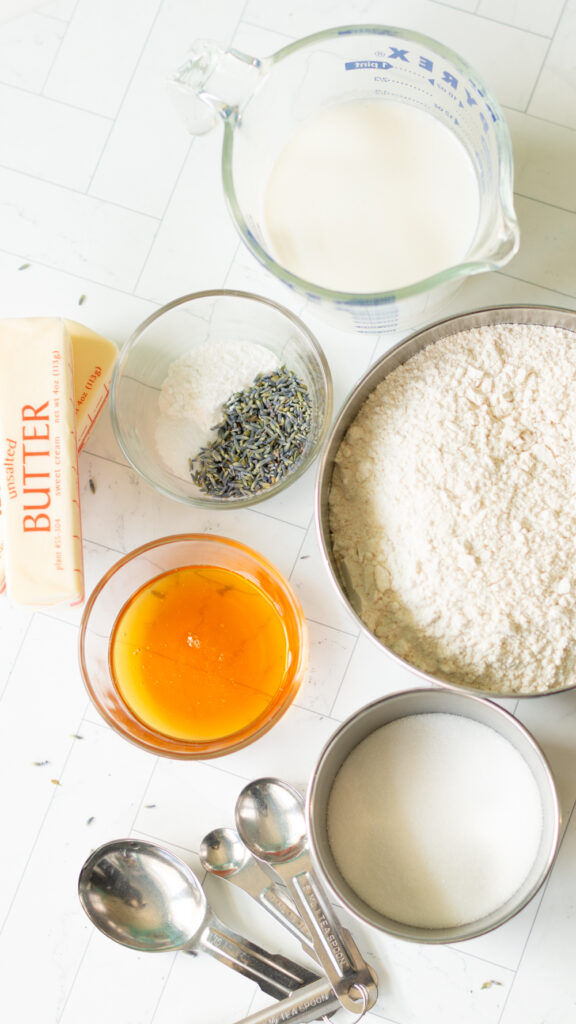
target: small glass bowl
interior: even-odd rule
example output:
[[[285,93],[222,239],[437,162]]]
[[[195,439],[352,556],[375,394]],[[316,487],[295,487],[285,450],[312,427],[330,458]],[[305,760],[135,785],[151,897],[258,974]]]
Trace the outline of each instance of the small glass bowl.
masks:
[[[125,456],[136,471],[160,493],[192,506],[216,508],[244,507],[263,501],[283,490],[304,473],[317,455],[326,435],[332,414],[332,380],[327,360],[316,338],[294,314],[272,301],[250,293],[228,290],[213,290],[183,296],[160,308],[138,327],[120,354],[113,373],[110,399],[112,423],[116,438]],[[175,419],[168,425],[176,444],[164,440],[168,457],[162,455],[158,447],[158,430],[166,426],[166,414],[160,408],[161,389],[172,364],[198,346],[251,342],[264,347],[287,369],[294,372],[306,386],[311,400],[311,428],[304,451],[289,471],[274,484],[246,495],[227,497],[203,492],[187,474],[187,458],[183,456],[184,469],[176,468],[170,456],[180,445],[185,427],[182,419]]]
[[[277,568],[254,550],[232,539],[216,535],[184,534],[163,538],[141,546],[125,556],[104,575],[89,597],[82,618],[79,642],[79,653],[81,672],[91,700],[106,722],[121,736],[150,753],[176,759],[206,759],[225,755],[246,746],[263,735],[281,718],[293,701],[304,677],[308,659],[308,632],[306,620],[299,602],[290,585]],[[189,566],[212,566],[238,574],[261,590],[277,612],[285,631],[288,651],[287,664],[282,682],[262,713],[235,732],[199,741],[180,739],[156,731],[134,714],[121,697],[113,677],[111,666],[111,639],[118,617],[132,597],[149,582],[172,571]]]

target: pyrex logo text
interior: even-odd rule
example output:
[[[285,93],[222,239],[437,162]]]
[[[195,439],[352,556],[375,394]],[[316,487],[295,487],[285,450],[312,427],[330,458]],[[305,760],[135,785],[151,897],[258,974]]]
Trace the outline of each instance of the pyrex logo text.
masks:
[[[478,107],[478,112],[484,131],[488,131],[489,123],[472,90],[476,92],[477,96],[483,101],[482,106],[492,121],[497,121],[498,117],[487,102],[482,89],[474,83],[469,81],[463,81],[450,71],[437,67],[437,62],[427,56],[417,53],[413,54],[410,50],[397,47],[391,45],[386,51],[376,51],[373,60],[362,60],[345,62],[345,69],[349,71],[366,69],[373,70],[392,70],[400,63],[411,64],[430,75],[436,77],[428,79],[433,86],[448,86],[458,97],[460,105],[470,107]]]

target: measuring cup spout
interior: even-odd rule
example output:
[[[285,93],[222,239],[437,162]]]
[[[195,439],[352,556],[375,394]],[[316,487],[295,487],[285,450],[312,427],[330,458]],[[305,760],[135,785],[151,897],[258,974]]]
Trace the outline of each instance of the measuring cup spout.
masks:
[[[225,49],[217,43],[207,40],[198,40],[190,48],[183,63],[168,80],[168,86],[173,100],[189,132],[194,135],[202,135],[212,129],[220,117],[224,120],[236,117],[240,106],[249,98],[262,74],[265,62],[235,49]]]
[[[495,233],[494,242],[494,247],[491,254],[491,264],[496,268],[506,265],[518,251],[520,242],[520,235],[518,222],[514,214],[502,211],[500,222]]]
[[[483,224],[480,228],[474,244],[465,261],[465,272],[469,272],[471,263],[473,266],[472,273],[490,270],[496,270],[506,265],[518,251],[520,243],[520,231],[517,217],[514,208],[510,181],[504,176],[499,190],[494,192]]]

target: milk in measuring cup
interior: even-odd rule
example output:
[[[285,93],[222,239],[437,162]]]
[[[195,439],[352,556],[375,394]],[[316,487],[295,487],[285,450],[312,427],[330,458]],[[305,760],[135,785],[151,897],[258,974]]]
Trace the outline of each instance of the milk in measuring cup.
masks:
[[[278,155],[267,184],[264,215],[269,244],[276,260],[291,272],[316,285],[335,290],[358,293],[379,292],[402,288],[462,262],[473,241],[479,214],[479,186],[472,162],[460,140],[446,127],[427,112],[395,101],[373,99],[352,101],[337,105],[301,124]]]

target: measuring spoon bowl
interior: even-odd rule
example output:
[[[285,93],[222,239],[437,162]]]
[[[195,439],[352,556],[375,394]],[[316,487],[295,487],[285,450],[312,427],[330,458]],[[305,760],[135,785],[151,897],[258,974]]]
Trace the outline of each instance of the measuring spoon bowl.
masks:
[[[256,856],[275,867],[307,854],[307,833],[302,798],[295,789],[278,779],[272,778],[262,778],[246,786],[239,795],[236,806],[236,822],[239,834],[250,851]]]
[[[262,991],[280,1000],[299,987],[318,980],[317,975],[286,957],[268,952],[227,927],[211,911],[200,883],[191,869],[175,855],[154,843],[128,839],[121,839],[106,843],[93,852],[83,865],[78,882],[80,902],[91,921],[104,935],[122,945],[144,952],[174,951],[205,952],[257,983]],[[327,993],[331,988],[326,981]]]
[[[285,886],[274,881],[267,872],[262,863],[251,854],[234,829],[221,827],[213,830],[205,836],[201,843],[199,854],[202,865],[206,870],[243,890],[262,906],[298,940],[309,955],[316,956],[309,930],[299,914]]]
[[[166,850],[151,844],[128,840],[117,840],[105,844],[91,854],[81,870],[78,886],[80,902],[91,921],[106,936],[123,945],[141,951],[185,950],[195,947],[207,923],[209,915],[207,901],[200,885],[186,865]]]
[[[307,840],[303,796],[295,789],[277,778],[262,778],[245,786],[238,798],[236,806],[236,822],[239,835],[252,853],[271,866],[286,883],[298,909],[310,932],[316,955],[332,984],[342,1006],[353,1012],[358,1012],[361,1001],[365,1002],[364,1008],[371,1008],[377,997],[376,977],[362,957],[351,935],[341,927],[312,869]]]
[[[206,834],[201,843],[199,853],[200,860],[203,867],[212,874],[224,878],[232,878],[253,863],[253,858],[235,830],[227,827],[219,827]]]

